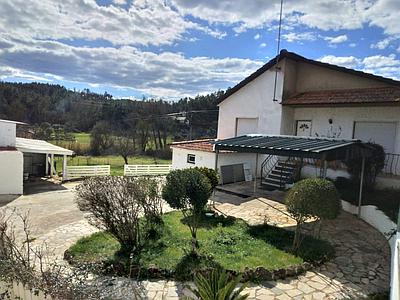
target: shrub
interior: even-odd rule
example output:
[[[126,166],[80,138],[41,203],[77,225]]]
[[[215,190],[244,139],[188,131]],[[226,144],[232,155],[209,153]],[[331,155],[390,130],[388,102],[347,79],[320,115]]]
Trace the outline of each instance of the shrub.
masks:
[[[301,232],[302,226],[306,220],[311,217],[315,217],[319,220],[326,219],[332,219],[336,218],[340,211],[340,201],[338,193],[333,183],[329,180],[316,178],[311,178],[298,181],[288,193],[285,200],[289,213],[293,216],[297,223],[293,246],[293,250],[296,251],[300,247],[301,239]]]
[[[250,294],[240,295],[240,293],[246,288],[245,284],[239,287],[238,286],[241,279],[241,276],[230,278],[227,272],[221,269],[214,269],[211,273],[205,276],[200,274],[196,275],[194,280],[195,288],[188,286],[188,288],[197,298],[188,298],[191,299],[214,300],[244,300],[248,298]]]
[[[140,230],[139,217],[144,216],[146,220],[151,220],[159,218],[162,212],[161,207],[161,200],[156,179],[127,177],[103,176],[105,177],[95,177],[87,179],[77,187],[77,203],[80,210],[91,212],[87,216],[91,224],[101,229],[105,229],[115,237],[120,243],[123,251],[130,251],[137,250],[140,242]]]
[[[373,143],[366,143],[367,146],[372,149],[372,153],[371,157],[367,157],[365,160],[364,183],[365,187],[369,188],[373,188],[375,184],[376,176],[381,172],[384,167],[385,163],[385,154],[384,149],[381,145]],[[355,158],[346,161],[345,163],[353,181],[359,184],[361,178],[361,174],[362,158]]]
[[[192,252],[195,252],[198,247],[197,234],[197,228],[198,228],[201,215],[208,200],[211,195],[211,186],[207,177],[197,170],[193,169],[184,169],[182,170],[174,170],[167,175],[166,182],[162,192],[163,197],[172,208],[181,210],[186,218],[189,219],[188,225],[192,236]]]
[[[195,167],[194,169],[200,172],[207,177],[211,186],[212,190],[218,185],[219,181],[219,177],[217,171],[214,170],[214,169],[203,167]]]

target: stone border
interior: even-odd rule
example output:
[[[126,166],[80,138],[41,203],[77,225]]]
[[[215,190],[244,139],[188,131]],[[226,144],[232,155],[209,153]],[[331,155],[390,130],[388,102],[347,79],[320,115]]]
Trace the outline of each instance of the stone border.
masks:
[[[226,270],[230,275],[235,276],[242,275],[242,282],[251,281],[275,281],[279,279],[285,279],[289,277],[296,277],[325,263],[327,260],[317,261],[312,263],[304,262],[302,264],[285,268],[269,270],[263,267],[249,268],[246,267],[243,272],[239,272],[232,270]],[[159,268],[155,266],[147,268],[133,268],[131,271],[131,277],[138,277],[139,273],[143,274],[143,279],[175,279],[175,272],[172,270]],[[67,249],[64,253],[64,259],[71,265],[77,265],[76,260],[75,262]],[[123,272],[124,267],[114,264],[112,267],[112,271],[113,275],[120,276],[119,271]],[[201,269],[196,272],[203,274],[208,274],[212,269]],[[106,266],[103,261],[101,269],[106,269],[112,266]],[[195,275],[194,271],[191,275]]]

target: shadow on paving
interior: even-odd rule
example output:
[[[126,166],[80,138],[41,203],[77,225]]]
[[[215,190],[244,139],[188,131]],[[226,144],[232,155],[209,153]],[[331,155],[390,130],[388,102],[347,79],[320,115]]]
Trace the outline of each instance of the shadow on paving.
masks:
[[[39,178],[38,178],[33,181],[32,181],[24,183],[24,195],[29,195],[47,192],[63,190],[67,190],[67,188],[65,187],[60,183],[45,179]]]

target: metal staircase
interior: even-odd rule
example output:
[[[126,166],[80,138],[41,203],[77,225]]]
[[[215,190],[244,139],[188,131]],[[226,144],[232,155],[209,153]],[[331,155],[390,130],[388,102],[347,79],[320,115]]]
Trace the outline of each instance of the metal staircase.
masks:
[[[262,164],[261,185],[265,188],[269,190],[274,190],[278,189],[281,190],[285,188],[286,183],[293,182],[296,180],[299,172],[299,161],[289,158],[282,159],[276,156],[270,155],[265,160]]]

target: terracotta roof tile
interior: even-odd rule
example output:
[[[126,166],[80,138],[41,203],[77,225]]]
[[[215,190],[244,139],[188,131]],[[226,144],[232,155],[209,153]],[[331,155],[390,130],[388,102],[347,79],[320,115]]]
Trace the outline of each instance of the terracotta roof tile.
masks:
[[[215,140],[213,139],[204,139],[202,140],[197,140],[178,142],[172,143],[171,147],[174,148],[179,148],[184,149],[201,151],[208,152],[214,152],[213,148],[213,144],[209,143]]]
[[[384,87],[380,88],[368,88],[360,89],[340,90],[314,91],[306,92],[297,94],[282,101],[282,105],[333,105],[366,104],[376,105],[383,104],[400,104],[400,88],[396,87]]]

